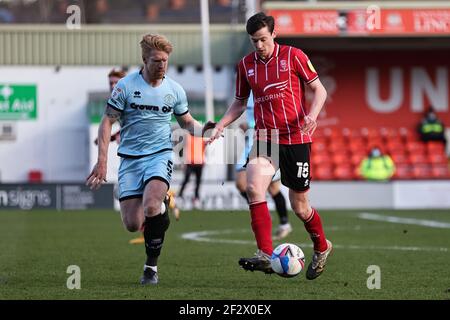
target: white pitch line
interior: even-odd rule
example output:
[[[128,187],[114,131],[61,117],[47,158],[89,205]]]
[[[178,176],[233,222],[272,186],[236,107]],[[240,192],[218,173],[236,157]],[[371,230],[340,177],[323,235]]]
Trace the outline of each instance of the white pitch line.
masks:
[[[405,218],[394,216],[388,216],[370,213],[364,212],[358,215],[359,218],[367,220],[379,221],[386,222],[402,224],[407,224],[423,226],[435,228],[439,228],[450,229],[450,223],[443,222],[431,220],[418,219],[410,218]]]
[[[200,242],[219,243],[234,244],[251,245],[255,245],[256,241],[213,238],[210,236],[215,236],[219,235],[239,233],[246,233],[250,231],[242,229],[237,230],[226,229],[228,230],[215,230],[192,232],[182,234],[181,237],[186,240],[196,241]],[[376,246],[372,245],[368,246],[356,245],[345,245],[333,244],[333,247],[337,249],[371,250],[388,250],[411,251],[427,251],[448,252],[448,248],[442,247],[429,247],[407,246]],[[298,243],[297,245],[301,247],[312,247],[312,243]]]

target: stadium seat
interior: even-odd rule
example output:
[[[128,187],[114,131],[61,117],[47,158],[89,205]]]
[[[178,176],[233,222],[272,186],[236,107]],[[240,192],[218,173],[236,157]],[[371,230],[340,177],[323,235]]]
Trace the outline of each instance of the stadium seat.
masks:
[[[433,178],[442,179],[448,179],[450,178],[450,174],[449,167],[448,165],[437,164],[433,164],[433,165],[431,168],[431,175]]]
[[[349,151],[354,154],[355,153],[366,153],[368,152],[367,147],[367,145],[362,139],[358,138],[357,139],[353,139],[349,141],[348,146]]]
[[[426,164],[418,164],[412,166],[412,174],[415,179],[427,179],[432,178],[432,175],[431,166]]]
[[[445,145],[441,142],[437,142],[431,141],[426,143],[426,147],[429,154],[434,153],[445,153]]]
[[[361,131],[363,136],[367,138],[368,139],[382,139],[381,133],[379,128],[371,128],[363,127]]]
[[[393,179],[405,180],[406,179],[412,179],[413,177],[412,173],[411,166],[407,164],[398,164],[400,165],[396,165],[396,170],[394,174]]]
[[[343,139],[336,139],[338,140],[333,140],[329,143],[328,148],[329,152],[332,153],[338,153],[347,152],[348,144],[345,143]]]
[[[415,164],[429,164],[429,159],[425,154],[421,153],[414,153],[409,155],[409,159],[410,163],[414,165]]]
[[[355,171],[353,166],[349,165],[339,165],[335,167],[334,171],[334,175],[335,179],[340,180],[353,180],[355,177]]]
[[[416,131],[409,128],[403,127],[402,126],[399,130],[400,135],[402,136],[405,141],[418,141],[419,137],[418,138],[418,134]]]
[[[360,153],[356,152],[351,155],[350,161],[353,166],[358,166],[360,165],[362,161],[367,155],[366,153],[358,152]]]
[[[396,140],[401,138],[400,134],[397,128],[388,127],[384,127],[379,129],[382,137],[387,141]]]
[[[331,159],[327,152],[323,152],[319,153],[317,152],[312,154],[311,160],[314,166],[327,165],[331,165]]]
[[[390,153],[391,154],[398,153],[396,154],[400,153],[404,154],[405,152],[405,145],[403,142],[396,140],[389,140],[386,145],[386,151]]]
[[[428,162],[434,164],[440,164],[447,165],[448,163],[448,159],[444,153],[429,153],[428,156]]]
[[[342,131],[343,130],[339,127],[328,127],[324,129],[324,133],[326,137],[327,136],[330,141],[332,141],[338,139],[343,139],[344,137]]]
[[[390,154],[392,159],[396,165],[401,164],[409,164],[410,162],[410,158],[405,153],[401,152],[395,152]]]
[[[347,152],[343,151],[340,152],[332,153],[332,156],[331,156],[333,164],[336,166],[341,166],[349,163],[350,157]]]
[[[327,145],[324,141],[320,140],[319,141],[315,140],[314,140],[311,146],[312,146],[313,154],[323,152],[327,150]]]
[[[426,147],[424,143],[419,141],[407,141],[406,144],[406,150],[411,154],[424,154],[426,150]]]
[[[343,135],[350,141],[358,139],[362,140],[363,138],[362,129],[360,128],[344,128],[343,131]]]
[[[320,165],[318,166],[313,167],[312,172],[312,177],[317,180],[334,180],[333,169],[331,165]]]

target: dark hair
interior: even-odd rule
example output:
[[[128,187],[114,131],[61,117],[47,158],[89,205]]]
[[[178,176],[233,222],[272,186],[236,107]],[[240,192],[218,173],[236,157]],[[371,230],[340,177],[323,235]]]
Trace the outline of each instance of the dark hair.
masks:
[[[272,34],[272,33],[274,29],[275,22],[273,16],[268,16],[264,13],[263,12],[259,12],[248,19],[246,26],[246,30],[249,35],[253,35],[255,33],[259,30],[267,26],[270,33]]]

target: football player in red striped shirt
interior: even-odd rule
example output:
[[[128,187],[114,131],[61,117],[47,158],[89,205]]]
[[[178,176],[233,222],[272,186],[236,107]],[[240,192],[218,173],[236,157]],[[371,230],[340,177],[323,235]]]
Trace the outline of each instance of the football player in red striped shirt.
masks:
[[[256,125],[256,139],[247,163],[247,193],[250,201],[251,223],[258,247],[257,256],[250,258],[240,258],[239,263],[245,270],[271,272],[270,259],[273,249],[271,233],[272,223],[265,197],[266,191],[276,170],[280,167],[282,183],[289,188],[289,195],[291,206],[296,214],[303,222],[314,244],[314,255],[306,273],[307,279],[314,279],[320,275],[324,269],[327,258],[332,249],[332,243],[325,237],[320,216],[316,209],[312,208],[308,200],[311,175],[310,168],[310,158],[312,135],[317,126],[316,120],[327,97],[327,93],[307,55],[298,48],[277,44],[274,40],[276,36],[274,18],[261,12],[254,15],[247,22],[246,28],[255,51],[243,58],[237,65],[236,94],[235,99],[221,120],[217,123],[212,131],[209,143],[221,136],[223,129],[240,117],[245,110],[250,91],[254,94],[254,114]],[[305,86],[312,90],[314,97],[310,107],[305,106]]]

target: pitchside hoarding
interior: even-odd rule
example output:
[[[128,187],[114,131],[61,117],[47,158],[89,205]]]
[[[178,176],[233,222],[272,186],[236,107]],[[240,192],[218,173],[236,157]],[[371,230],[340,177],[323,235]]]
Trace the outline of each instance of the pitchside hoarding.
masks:
[[[0,210],[16,209],[23,210],[43,209],[64,210],[102,209],[114,209],[114,204],[113,194],[114,186],[111,184],[104,184],[101,189],[94,191],[91,190],[83,184],[76,183],[70,184],[0,184]]]

